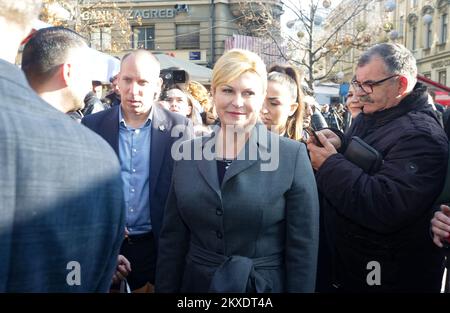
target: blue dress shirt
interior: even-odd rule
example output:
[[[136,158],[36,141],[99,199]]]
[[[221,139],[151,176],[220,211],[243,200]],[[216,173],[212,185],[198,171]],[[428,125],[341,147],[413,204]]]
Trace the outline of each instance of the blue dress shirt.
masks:
[[[151,138],[151,124],[152,110],[150,113],[147,121],[139,128],[133,128],[127,125],[123,117],[121,108],[119,111],[119,154],[121,169],[121,174],[126,211],[126,227],[128,228],[130,235],[137,235],[151,232],[150,201],[150,160]]]

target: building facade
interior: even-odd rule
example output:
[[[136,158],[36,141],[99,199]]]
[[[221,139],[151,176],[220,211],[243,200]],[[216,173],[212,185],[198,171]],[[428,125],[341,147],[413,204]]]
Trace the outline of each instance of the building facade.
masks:
[[[92,47],[115,55],[120,56],[133,49],[141,48],[156,52],[166,53],[181,59],[187,60],[198,64],[212,67],[215,61],[224,53],[225,45],[225,40],[234,34],[240,34],[238,20],[242,17],[241,6],[242,1],[236,0],[189,0],[181,1],[133,0],[135,1],[103,1],[97,7],[82,10],[80,17],[87,23],[103,15],[107,15],[109,10],[117,8],[126,13],[127,19],[131,27],[131,38],[124,40],[120,38],[123,34],[113,22],[112,26],[107,24],[91,29],[88,36]],[[281,1],[268,1],[276,7],[281,8]]]
[[[385,11],[383,1],[371,0],[343,0],[327,17],[324,26],[325,33],[332,33],[340,24],[342,27],[336,35],[335,44],[332,48],[337,52],[328,54],[324,61],[322,68],[323,73],[331,72],[332,73],[329,77],[340,83],[345,82],[349,82],[353,77],[357,61],[362,52],[372,45],[387,40],[387,33],[390,29],[390,13]]]
[[[358,15],[345,26],[342,33],[353,35],[359,33],[365,33],[362,38],[366,36],[371,45],[382,42],[396,42],[404,45],[411,50],[417,61],[418,73],[443,85],[450,86],[450,49],[448,24],[449,16],[450,0],[372,0],[367,10]],[[335,67],[335,71],[340,71],[344,81],[349,81],[353,75],[358,57],[364,50],[364,46],[350,49],[343,58]],[[333,21],[336,17],[330,13],[328,27],[331,32],[333,26]],[[343,0],[340,6],[345,8],[353,2],[349,0]],[[329,57],[323,70],[329,70],[331,61]]]
[[[402,43],[412,51],[417,60],[418,72],[422,75],[445,86],[450,86],[450,78],[447,77],[450,73],[450,40],[448,27],[450,10],[450,0],[398,0],[394,16],[395,32],[396,42]]]

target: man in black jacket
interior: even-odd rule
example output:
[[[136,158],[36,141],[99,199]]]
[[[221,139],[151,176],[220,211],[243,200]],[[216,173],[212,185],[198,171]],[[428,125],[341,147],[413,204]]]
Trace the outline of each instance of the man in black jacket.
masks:
[[[318,171],[316,176],[318,187],[323,196],[321,209],[323,214],[321,240],[330,248],[331,274],[326,281],[320,275],[319,290],[334,290],[348,292],[439,292],[442,273],[442,254],[433,244],[429,232],[429,222],[432,212],[432,205],[443,185],[448,153],[448,144],[446,136],[429,104],[426,88],[416,81],[417,70],[414,56],[403,46],[389,43],[376,45],[361,56],[357,65],[355,78],[352,83],[363,106],[363,113],[358,115],[348,132],[340,137],[327,129],[318,134],[324,147],[319,147],[311,137],[308,143],[312,165]],[[362,159],[351,159],[346,150],[352,143],[352,136],[358,136],[379,153],[383,160],[380,166],[367,173],[356,164]],[[360,149],[360,158],[369,153],[370,149]],[[326,272],[326,268],[322,267],[318,271]]]

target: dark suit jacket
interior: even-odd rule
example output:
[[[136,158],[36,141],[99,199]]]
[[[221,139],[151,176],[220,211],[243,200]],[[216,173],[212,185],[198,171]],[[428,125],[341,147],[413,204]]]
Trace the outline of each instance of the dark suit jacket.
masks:
[[[99,136],[80,125],[42,100],[29,86],[22,72],[14,65],[0,59],[0,191],[0,258],[2,262],[0,269],[0,292],[107,292],[117,263],[117,256],[124,234],[124,215],[119,163],[112,150]],[[80,285],[70,283],[77,282],[77,271]],[[92,165],[87,171],[86,164]]]
[[[154,105],[152,109],[153,111],[151,138],[150,175],[150,199],[152,228],[157,240],[160,232],[163,216],[164,209],[171,180],[173,165],[173,159],[171,155],[171,149],[174,142],[191,139],[193,134],[192,127],[189,121],[181,115],[170,112]],[[82,123],[100,135],[109,143],[119,157],[119,112],[120,106],[115,106],[107,110],[83,118]],[[171,136],[172,128],[177,125],[185,126],[187,132],[183,133],[181,138],[180,133],[176,132],[173,137]]]
[[[172,185],[167,204],[163,228],[161,233],[155,285],[157,292],[206,292],[210,291],[235,292],[257,291],[270,292],[314,292],[318,244],[319,208],[316,184],[304,144],[274,134],[266,140],[262,140],[264,135],[256,136],[254,132],[245,146],[247,151],[258,151],[257,157],[242,158],[244,149],[226,172],[223,181],[219,186],[216,160],[182,160],[175,163]],[[199,147],[208,150],[214,140],[203,137],[183,144],[184,149]],[[265,149],[274,153],[272,157],[280,162],[272,171],[266,171],[263,166]],[[246,275],[240,276],[246,270],[257,271],[248,282]],[[213,277],[217,278],[215,288],[210,288]],[[234,279],[243,289],[236,288],[236,283],[228,289]],[[258,291],[258,281],[266,285]],[[271,138],[279,139],[279,148]],[[258,125],[259,128],[265,129],[265,125]]]

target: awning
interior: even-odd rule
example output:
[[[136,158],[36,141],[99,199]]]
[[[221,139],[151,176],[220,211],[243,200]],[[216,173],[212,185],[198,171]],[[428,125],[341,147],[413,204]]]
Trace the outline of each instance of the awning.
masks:
[[[417,79],[421,82],[428,87],[429,90],[435,92],[436,95],[435,100],[436,103],[446,106],[450,106],[450,87],[446,86],[445,86],[426,77],[421,75],[417,75]]]
[[[435,102],[445,106],[450,106],[450,97],[449,93],[444,92],[440,91],[435,91],[436,96],[435,101]]]
[[[119,73],[120,69],[120,60],[112,56],[102,52],[96,50],[91,48],[88,48],[92,51],[92,56],[90,62],[92,65],[92,80],[100,81],[105,84],[110,84],[110,78],[114,76]]]
[[[337,84],[318,84],[320,85],[316,85],[312,88],[314,89],[314,94],[319,94],[333,96],[338,97],[339,95],[340,86]]]

